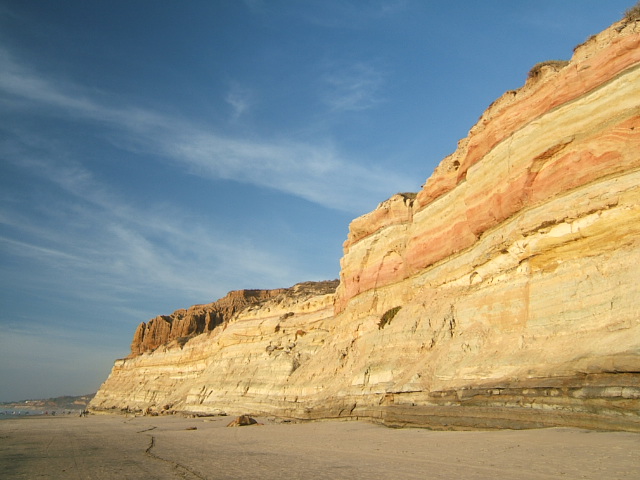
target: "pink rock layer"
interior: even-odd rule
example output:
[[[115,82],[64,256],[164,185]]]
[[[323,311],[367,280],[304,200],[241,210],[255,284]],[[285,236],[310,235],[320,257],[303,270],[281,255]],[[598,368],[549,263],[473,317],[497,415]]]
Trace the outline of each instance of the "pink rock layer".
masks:
[[[400,194],[379,205],[376,210],[352,221],[344,250],[340,287],[335,312],[343,311],[351,299],[359,293],[401,281],[475,244],[483,234],[518,213],[601,178],[640,167],[640,114],[636,89],[631,89],[628,98],[613,98],[614,105],[593,101],[599,110],[588,106],[590,97],[598,98],[597,92],[618,77],[636,69],[640,60],[640,35],[636,33],[622,35],[612,27],[578,47],[572,60],[558,70],[557,66],[542,67],[540,74],[519,90],[508,92],[490,107],[471,130],[468,137],[460,142],[458,150],[444,160],[417,195]],[[391,227],[404,226],[403,232],[387,235],[393,243],[378,242],[369,252],[366,263],[349,253],[355,245]],[[598,122],[584,122],[584,115],[594,115],[603,119]],[[525,142],[510,146],[518,135],[526,135]],[[480,163],[496,164],[498,168],[477,168]],[[516,159],[508,165],[510,155]]]

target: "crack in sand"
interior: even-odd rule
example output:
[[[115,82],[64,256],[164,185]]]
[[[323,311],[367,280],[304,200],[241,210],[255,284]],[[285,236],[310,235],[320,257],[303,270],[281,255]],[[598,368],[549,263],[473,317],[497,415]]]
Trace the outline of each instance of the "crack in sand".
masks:
[[[207,480],[207,478],[192,470],[186,466],[177,462],[163,458],[156,454],[151,451],[156,446],[156,441],[155,436],[149,434],[150,440],[149,445],[145,451],[145,454],[151,458],[166,463],[170,464],[177,472],[181,477],[186,479],[194,477],[201,480]],[[152,430],[157,427],[154,427],[141,432]]]
[[[138,433],[142,433],[146,432],[151,431],[157,428],[158,427],[154,426],[152,427],[135,432]]]

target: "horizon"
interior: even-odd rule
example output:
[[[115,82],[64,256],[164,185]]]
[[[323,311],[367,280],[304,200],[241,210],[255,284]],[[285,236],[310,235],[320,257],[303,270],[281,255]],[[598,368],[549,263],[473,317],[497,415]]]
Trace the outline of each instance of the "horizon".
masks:
[[[0,0],[0,72],[2,188],[0,247],[3,290],[0,347],[0,403],[93,394],[106,379],[116,359],[127,356],[136,326],[154,317],[219,299],[232,290],[285,288],[301,282],[336,279],[350,222],[398,192],[418,192],[435,167],[457,147],[489,105],[504,93],[522,87],[532,66],[542,61],[572,58],[573,48],[621,19],[634,0],[584,1],[580,4],[542,0],[533,5],[497,0],[473,5],[457,0],[444,5],[408,0],[361,2],[195,1],[182,5],[152,2],[63,2]]]

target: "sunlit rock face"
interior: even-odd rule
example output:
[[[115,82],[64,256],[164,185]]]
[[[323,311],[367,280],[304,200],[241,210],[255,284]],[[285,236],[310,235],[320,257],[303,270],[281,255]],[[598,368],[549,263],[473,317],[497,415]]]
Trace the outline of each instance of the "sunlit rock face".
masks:
[[[146,352],[150,352],[161,346],[173,341],[180,343],[184,343],[194,335],[209,332],[231,318],[237,312],[251,305],[259,304],[268,299],[283,293],[285,289],[275,290],[242,290],[229,292],[225,297],[215,302],[204,305],[196,305],[186,309],[177,310],[172,314],[167,316],[163,315],[155,317],[148,322],[141,323],[136,330],[131,346],[131,355],[135,356]]]
[[[640,23],[618,23],[576,48],[571,62],[538,66],[521,89],[507,93],[490,106],[453,154],[444,160],[420,192],[396,194],[372,212],[354,220],[345,244],[338,291],[309,289],[301,296],[288,289],[265,293],[221,313],[219,307],[200,306],[141,325],[135,335],[130,358],[119,360],[92,403],[93,408],[241,414],[269,414],[296,418],[367,417],[392,425],[424,425],[436,428],[471,427],[491,428],[560,425],[640,430],[640,226]]]
[[[544,67],[519,90],[506,93],[485,112],[455,153],[444,160],[414,199],[400,194],[383,203],[374,211],[353,221],[345,245],[338,307],[342,310],[352,297],[362,292],[403,280],[476,244],[482,237],[509,219],[579,188],[591,187],[591,183],[635,169],[640,161],[638,153],[638,65],[640,50],[636,25],[629,25],[621,32],[614,26],[577,48],[573,60],[563,67],[554,66]]]
[[[266,291],[252,291],[254,296],[263,300],[247,303],[210,331],[177,341],[171,341],[151,351],[117,360],[109,377],[100,389],[92,406],[97,409],[161,410],[191,410],[199,412],[243,411],[248,408],[249,400],[259,391],[257,405],[269,400],[269,392],[280,389],[287,383],[294,372],[309,360],[327,341],[328,331],[325,322],[333,317],[334,292],[338,281],[301,283],[291,288]],[[212,309],[226,303],[222,300],[199,308]],[[234,398],[242,400],[236,406],[231,404]]]

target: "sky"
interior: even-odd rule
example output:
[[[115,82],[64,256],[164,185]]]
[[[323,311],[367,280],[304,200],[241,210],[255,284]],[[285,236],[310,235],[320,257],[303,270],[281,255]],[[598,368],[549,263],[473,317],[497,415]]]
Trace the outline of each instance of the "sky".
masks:
[[[137,324],[191,305],[212,302],[234,289],[287,287],[303,281],[336,279],[349,223],[397,192],[418,191],[440,161],[453,151],[486,108],[506,91],[522,87],[531,67],[539,61],[570,58],[574,47],[620,19],[633,0],[483,0],[357,0],[165,0],[0,0],[0,402],[95,392],[108,375],[115,359],[126,357]]]

